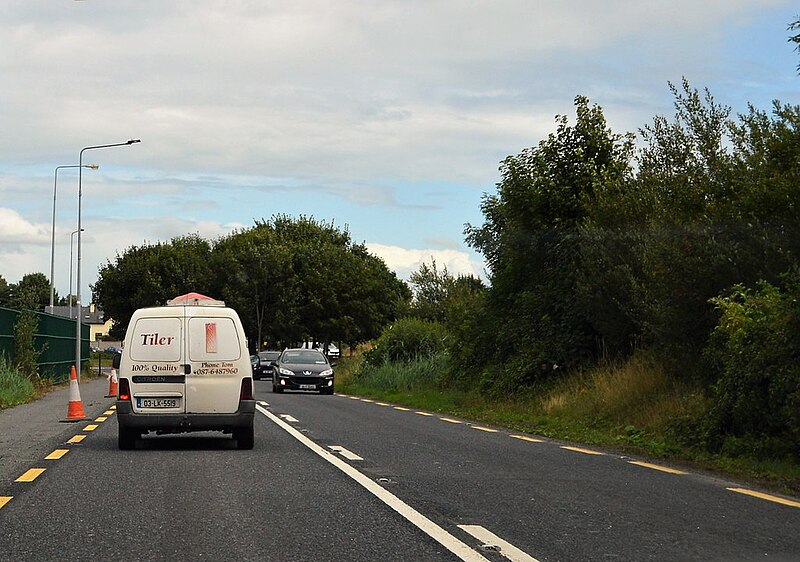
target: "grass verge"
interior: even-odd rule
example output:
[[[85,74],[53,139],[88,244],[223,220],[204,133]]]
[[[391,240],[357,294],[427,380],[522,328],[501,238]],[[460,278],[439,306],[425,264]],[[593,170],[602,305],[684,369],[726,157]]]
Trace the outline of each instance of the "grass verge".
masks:
[[[0,409],[4,409],[28,402],[34,399],[36,395],[36,387],[29,379],[19,372],[16,368],[4,355],[0,355]]]
[[[620,452],[662,459],[696,469],[732,476],[783,493],[800,495],[800,465],[789,459],[761,458],[757,456],[712,454],[703,447],[700,432],[701,422],[708,405],[700,388],[672,380],[656,362],[643,355],[635,357],[624,365],[603,367],[570,376],[554,384],[508,398],[491,398],[474,391],[462,391],[441,388],[441,375],[447,370],[446,354],[405,364],[388,364],[378,367],[362,365],[357,357],[343,360],[337,370],[337,391],[392,402],[400,405],[454,415],[516,431],[606,448]]]

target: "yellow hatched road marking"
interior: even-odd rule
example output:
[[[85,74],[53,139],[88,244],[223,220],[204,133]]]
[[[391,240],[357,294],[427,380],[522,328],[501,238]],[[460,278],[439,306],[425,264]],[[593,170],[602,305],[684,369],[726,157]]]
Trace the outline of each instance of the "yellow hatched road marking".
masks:
[[[32,468],[27,471],[14,481],[17,482],[32,482],[47,469],[41,468]]]
[[[776,496],[742,488],[727,488],[727,490],[734,492],[751,496],[773,502],[793,507],[800,507],[800,502],[795,501]]]
[[[427,412],[419,411],[414,412],[420,415],[427,416],[433,416],[433,414]]]
[[[682,475],[688,474],[687,472],[662,466],[644,462],[638,461],[629,461],[630,464],[632,464],[652,469],[668,473]]]
[[[71,444],[75,444],[79,443],[86,438],[86,435],[75,435],[67,441],[67,442]]]
[[[84,427],[83,431],[93,431],[99,427],[99,425],[97,424],[90,424],[85,427]]]
[[[499,431],[494,429],[480,426],[477,426],[473,425],[472,428],[478,430],[491,433],[496,433]]]
[[[112,410],[108,410],[103,413],[106,416],[110,416],[114,414],[114,411]]]
[[[600,452],[582,448],[569,446],[561,446],[562,449],[564,449],[585,454],[602,456],[606,454],[601,452]]]
[[[398,406],[394,406],[394,409],[401,411],[410,411],[410,409],[405,407]]]
[[[460,424],[462,423],[461,421],[449,418],[441,417],[440,420],[450,423],[456,424]]]
[[[69,449],[57,449],[55,450],[45,457],[46,460],[56,460],[60,459],[69,452]]]
[[[509,435],[509,437],[529,442],[534,442],[538,443],[543,442],[543,440],[527,436],[521,435]]]
[[[7,504],[12,498],[13,500],[13,496],[0,496],[0,508],[1,508]]]
[[[109,409],[114,410],[116,409],[116,405],[111,405]]]
[[[103,422],[107,420],[107,417],[105,416],[99,416],[93,421],[99,422]]]

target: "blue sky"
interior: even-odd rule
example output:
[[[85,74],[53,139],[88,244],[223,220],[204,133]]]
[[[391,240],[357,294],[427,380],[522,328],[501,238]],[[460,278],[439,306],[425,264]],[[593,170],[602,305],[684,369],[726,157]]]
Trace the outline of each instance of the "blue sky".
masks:
[[[141,145],[86,152],[84,161],[101,167],[83,174],[82,296],[85,303],[100,266],[129,247],[195,232],[211,240],[276,214],[308,215],[344,226],[403,278],[432,257],[455,273],[483,274],[483,259],[463,242],[464,223],[481,224],[480,196],[495,189],[501,159],[537,143],[553,129],[555,114],[573,115],[572,98],[581,93],[602,106],[610,126],[617,132],[635,131],[658,114],[672,114],[668,84],[686,76],[695,87],[709,87],[718,101],[744,112],[748,101],[767,110],[772,99],[798,104],[800,81],[795,69],[800,58],[787,41],[787,24],[798,16],[797,4],[781,0],[635,1],[451,0],[236,2],[8,0],[0,8],[0,126],[0,274],[10,283],[35,270],[49,275],[53,172],[57,165],[76,164],[81,147],[141,138]],[[68,293],[70,232],[76,229],[77,172],[63,169],[58,178],[55,286],[61,295]]]

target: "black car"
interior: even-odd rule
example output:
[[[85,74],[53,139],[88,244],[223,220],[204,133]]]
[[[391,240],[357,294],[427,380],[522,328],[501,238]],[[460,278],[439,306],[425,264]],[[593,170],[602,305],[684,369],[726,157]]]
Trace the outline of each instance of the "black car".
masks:
[[[287,389],[292,390],[315,390],[322,394],[334,394],[334,376],[333,367],[324,354],[319,351],[311,349],[296,348],[296,349],[285,349],[274,363],[273,379],[273,392],[280,393]]]
[[[280,357],[281,352],[277,351],[263,351],[254,356],[253,369],[253,380],[268,379],[272,379],[273,373],[273,368],[272,363]],[[254,361],[256,357],[258,361]]]

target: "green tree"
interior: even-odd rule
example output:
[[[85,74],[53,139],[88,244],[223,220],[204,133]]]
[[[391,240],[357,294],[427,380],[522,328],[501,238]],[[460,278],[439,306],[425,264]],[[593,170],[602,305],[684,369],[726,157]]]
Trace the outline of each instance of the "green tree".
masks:
[[[175,237],[171,242],[153,245],[133,246],[100,268],[97,282],[92,287],[94,301],[101,305],[107,318],[113,318],[115,322],[110,334],[118,339],[123,337],[133,312],[141,307],[162,305],[173,297],[193,291],[214,296],[211,290],[212,281],[211,268],[211,248],[209,243],[196,235]]]
[[[42,310],[45,306],[49,305],[50,291],[50,286],[49,279],[42,273],[38,272],[24,275],[18,283],[11,286],[11,290],[10,301],[11,307],[20,310]]]
[[[485,197],[481,206],[486,222],[480,227],[467,226],[467,241],[485,256],[491,276],[483,310],[486,316],[481,322],[481,339],[486,339],[483,360],[485,384],[507,391],[547,376],[558,368],[576,366],[596,353],[595,336],[584,309],[576,299],[580,263],[579,228],[597,194],[610,190],[631,175],[632,138],[614,134],[608,129],[601,109],[580,96],[575,99],[577,122],[571,127],[566,116],[557,116],[557,130],[534,147],[506,159],[501,168],[502,180],[498,186],[498,194]]]
[[[4,277],[0,274],[0,307],[10,307],[11,303],[10,297],[11,295],[11,288]]]
[[[214,248],[216,285],[226,301],[239,310],[248,333],[257,334],[259,342],[266,340],[275,345],[291,345],[311,338],[323,343],[346,341],[352,347],[359,343],[378,336],[385,325],[396,317],[409,298],[407,286],[394,275],[380,259],[368,253],[364,246],[352,242],[348,232],[340,230],[333,224],[306,217],[296,219],[279,214],[268,221],[257,221],[254,227],[236,232],[220,240]]]
[[[796,33],[796,34],[789,37],[788,41],[796,44],[795,50],[800,51],[800,33]],[[789,24],[788,30],[793,31],[800,31],[800,18],[797,19]],[[800,65],[799,63],[797,69],[800,73]]]
[[[430,265],[422,263],[419,269],[410,275],[409,282],[412,288],[413,298],[410,311],[411,315],[425,320],[443,322],[445,318],[445,304],[448,296],[455,286],[455,279],[449,272],[446,266],[439,269],[435,260],[432,257]]]

